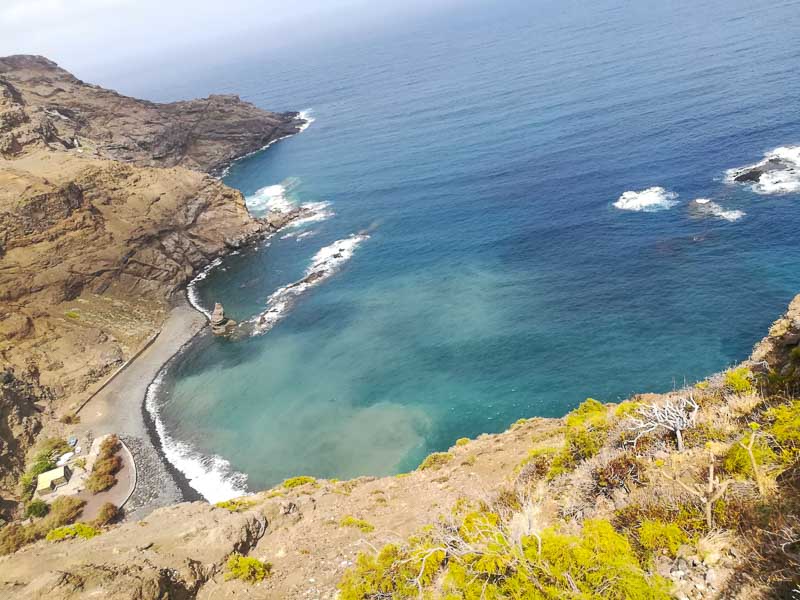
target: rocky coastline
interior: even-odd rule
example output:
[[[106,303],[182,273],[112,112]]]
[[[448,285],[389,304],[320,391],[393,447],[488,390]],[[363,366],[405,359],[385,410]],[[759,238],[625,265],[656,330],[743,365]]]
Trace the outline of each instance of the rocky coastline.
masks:
[[[305,123],[296,112],[270,113],[230,95],[162,104],[135,99],[81,81],[48,59],[37,56],[0,57],[0,369],[7,374],[2,397],[14,398],[0,408],[0,517],[14,514],[17,479],[23,470],[25,453],[38,436],[107,433],[103,420],[114,414],[127,414],[125,406],[133,405],[140,425],[120,428],[119,433],[133,435],[129,445],[148,464],[155,465],[153,444],[142,420],[144,391],[118,390],[107,380],[162,331],[176,309],[184,308],[183,323],[192,331],[207,323],[204,317],[193,324],[183,298],[185,285],[208,264],[234,250],[263,239],[302,215],[300,211],[254,219],[248,212],[242,195],[215,178],[235,161],[302,130]],[[193,495],[183,481],[164,496],[178,500]],[[126,381],[145,360],[140,357],[114,380]],[[159,368],[176,350],[164,354],[158,340],[145,353],[162,354]],[[20,390],[27,390],[24,403],[19,398]],[[100,418],[96,406],[106,407]]]

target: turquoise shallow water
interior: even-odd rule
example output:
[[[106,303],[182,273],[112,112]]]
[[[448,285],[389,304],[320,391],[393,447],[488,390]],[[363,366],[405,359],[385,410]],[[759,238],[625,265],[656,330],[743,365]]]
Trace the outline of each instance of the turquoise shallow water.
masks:
[[[214,500],[244,487],[258,489],[297,473],[338,478],[413,469],[428,452],[448,448],[458,437],[502,430],[519,417],[562,415],[588,396],[612,402],[636,392],[665,390],[702,377],[743,358],[800,287],[800,193],[765,194],[725,182],[725,170],[757,162],[773,147],[799,145],[800,6],[797,2],[621,3],[605,1],[588,6],[568,3],[477,3],[404,23],[396,31],[232,59],[219,68],[195,67],[178,83],[167,81],[147,94],[162,99],[228,90],[269,109],[312,109],[315,120],[308,130],[234,166],[225,181],[245,192],[255,210],[263,206],[265,186],[282,184],[285,201],[327,202],[331,217],[284,233],[297,234],[227,259],[195,288],[204,306],[221,300],[232,318],[243,321],[263,311],[272,292],[304,275],[317,251],[362,230],[370,235],[323,283],[305,291],[268,333],[237,342],[201,337],[171,366],[154,398],[179,467],[197,470],[192,483]],[[613,206],[621,194],[655,186],[678,195],[673,206],[655,211],[622,210]],[[746,215],[732,221],[699,209],[692,201],[699,196]]]

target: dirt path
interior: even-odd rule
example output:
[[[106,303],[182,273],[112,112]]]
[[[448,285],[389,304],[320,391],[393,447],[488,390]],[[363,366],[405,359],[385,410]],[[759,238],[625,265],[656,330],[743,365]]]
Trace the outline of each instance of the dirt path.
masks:
[[[88,402],[80,412],[81,421],[80,430],[81,436],[96,437],[109,433],[116,433],[125,443],[133,455],[138,473],[136,487],[125,508],[128,518],[141,518],[156,508],[184,500],[196,498],[157,450],[143,411],[143,404],[147,388],[164,364],[206,326],[206,318],[191,307],[185,299],[181,299],[178,305],[172,309],[156,340]]]

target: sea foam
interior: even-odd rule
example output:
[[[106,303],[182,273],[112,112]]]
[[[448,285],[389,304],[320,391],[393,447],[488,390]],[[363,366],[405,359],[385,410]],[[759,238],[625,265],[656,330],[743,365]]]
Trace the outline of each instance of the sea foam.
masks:
[[[634,211],[651,212],[668,209],[677,204],[677,200],[678,194],[667,190],[659,186],[654,186],[641,191],[625,191],[612,206],[622,210]]]
[[[264,214],[268,212],[287,213],[296,208],[297,204],[292,195],[293,190],[299,185],[298,179],[289,179],[279,184],[270,185],[259,189],[253,194],[245,198],[248,209],[253,213]],[[334,214],[330,209],[330,203],[319,201],[302,203],[298,206],[307,212],[308,216],[293,220],[287,227],[298,227],[308,223],[321,221],[330,218]]]
[[[252,335],[264,334],[273,328],[291,309],[302,294],[309,289],[324,281],[338,271],[342,265],[352,257],[356,249],[361,243],[370,237],[366,234],[361,233],[335,242],[319,250],[314,256],[302,279],[278,289],[267,298],[266,310],[242,325],[250,330]]]
[[[739,220],[747,214],[743,211],[734,209],[727,210],[715,202],[707,198],[698,198],[692,201],[691,206],[697,213],[723,219],[732,222]]]
[[[145,398],[145,407],[153,421],[164,454],[168,461],[186,477],[190,485],[208,501],[214,503],[245,495],[247,478],[246,474],[233,470],[229,461],[217,455],[206,456],[198,452],[189,444],[176,440],[168,433],[160,415],[160,409],[157,398],[165,376],[169,367],[169,362],[158,374],[148,387]]]
[[[800,192],[800,146],[785,146],[776,148],[766,153],[760,162],[742,167],[727,170],[725,179],[727,183],[737,183],[736,178],[750,171],[758,171],[762,173],[753,181],[745,181],[755,193],[764,195]]]

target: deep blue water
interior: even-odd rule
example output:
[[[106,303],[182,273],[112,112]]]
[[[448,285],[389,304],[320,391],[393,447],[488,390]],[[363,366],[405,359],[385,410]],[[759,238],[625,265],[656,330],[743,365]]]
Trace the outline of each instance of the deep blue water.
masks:
[[[284,183],[294,202],[327,201],[335,216],[293,231],[314,235],[272,240],[268,246],[232,257],[197,287],[204,304],[222,301],[231,317],[241,321],[261,312],[273,290],[301,277],[315,252],[367,228],[371,235],[333,276],[306,293],[269,333],[238,342],[202,337],[172,366],[161,391],[161,415],[169,433],[203,455],[224,456],[255,490],[297,474],[333,477],[391,473],[414,468],[427,453],[448,448],[458,437],[503,430],[519,417],[562,415],[588,396],[612,402],[636,392],[665,390],[701,378],[743,358],[800,287],[800,192],[766,195],[723,181],[726,169],[754,163],[774,147],[800,145],[800,2],[723,1],[662,3],[601,1],[592,3],[524,2],[473,3],[353,38],[248,55],[139,91],[159,100],[232,91],[262,107],[281,110],[314,109],[310,129],[234,166],[225,181],[252,198],[263,186]],[[657,212],[624,211],[612,205],[622,193],[654,186],[679,194],[675,207]],[[689,202],[700,196],[747,215],[735,221],[695,214]],[[229,493],[211,476],[194,482],[215,499]]]

